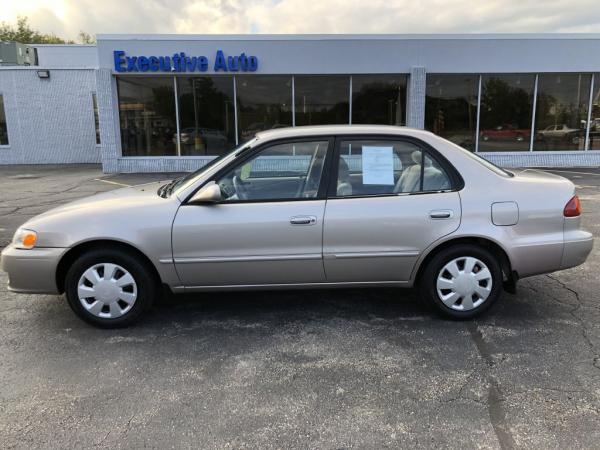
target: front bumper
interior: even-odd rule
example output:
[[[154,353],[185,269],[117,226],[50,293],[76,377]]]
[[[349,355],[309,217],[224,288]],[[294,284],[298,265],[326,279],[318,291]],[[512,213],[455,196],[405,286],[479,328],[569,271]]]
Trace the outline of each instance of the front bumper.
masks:
[[[581,230],[574,230],[565,232],[565,238],[562,258],[561,263],[561,270],[577,266],[585,262],[593,247],[594,239],[591,233]]]
[[[56,272],[57,266],[61,258],[68,249],[66,248],[35,248],[27,250],[17,249],[13,245],[9,245],[4,249],[0,255],[0,268],[7,273],[9,278],[8,289],[14,292],[25,293],[60,294],[56,282]]]

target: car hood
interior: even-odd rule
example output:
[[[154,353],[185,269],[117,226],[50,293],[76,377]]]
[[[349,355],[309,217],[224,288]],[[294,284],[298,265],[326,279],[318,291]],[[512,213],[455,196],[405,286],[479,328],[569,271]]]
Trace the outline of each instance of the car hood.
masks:
[[[157,194],[157,190],[161,183],[154,182],[148,184],[114,190],[74,201],[50,210],[31,219],[21,226],[38,232],[38,246],[43,247],[69,247],[81,241],[100,239],[114,239],[126,242],[136,242],[141,234],[153,234],[155,230],[163,230],[168,235],[173,218],[180,203],[175,195],[164,199]]]
[[[79,199],[49,210],[33,218],[47,218],[51,216],[75,213],[78,214],[101,214],[116,209],[120,210],[143,205],[150,205],[154,203],[159,203],[165,199],[158,196],[157,191],[160,186],[165,183],[158,182],[154,182],[135,186],[121,188],[97,194]]]

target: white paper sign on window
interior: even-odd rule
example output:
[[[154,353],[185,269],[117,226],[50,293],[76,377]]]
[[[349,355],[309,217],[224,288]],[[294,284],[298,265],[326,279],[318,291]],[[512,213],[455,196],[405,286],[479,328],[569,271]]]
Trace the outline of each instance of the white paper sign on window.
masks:
[[[362,161],[363,185],[394,185],[394,170],[393,147],[362,146]]]

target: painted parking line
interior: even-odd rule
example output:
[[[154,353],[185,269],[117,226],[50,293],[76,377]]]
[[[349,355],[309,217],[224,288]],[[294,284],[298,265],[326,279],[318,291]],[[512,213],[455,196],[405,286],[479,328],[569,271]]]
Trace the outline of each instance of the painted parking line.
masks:
[[[96,178],[98,179],[94,179],[94,181],[98,181],[106,183],[120,186],[125,187],[131,187],[131,185],[123,183],[107,180]]]
[[[585,175],[589,175],[600,176],[600,173],[588,172],[583,172],[566,170],[556,169],[546,169],[546,171],[551,172],[568,173]]]

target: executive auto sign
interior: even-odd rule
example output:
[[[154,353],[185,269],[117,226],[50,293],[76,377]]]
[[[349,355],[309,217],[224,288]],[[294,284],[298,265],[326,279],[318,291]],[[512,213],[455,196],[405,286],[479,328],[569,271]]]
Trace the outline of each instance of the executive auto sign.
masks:
[[[114,71],[125,73],[138,72],[208,72],[210,61],[206,56],[187,56],[184,52],[176,53],[171,56],[129,56],[122,50],[113,50],[114,62]],[[255,72],[258,67],[258,58],[255,56],[248,56],[244,53],[234,56],[226,56],[222,50],[217,50],[215,57],[213,67],[214,72]]]

